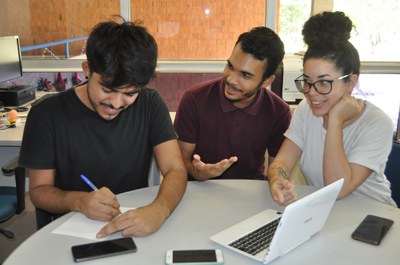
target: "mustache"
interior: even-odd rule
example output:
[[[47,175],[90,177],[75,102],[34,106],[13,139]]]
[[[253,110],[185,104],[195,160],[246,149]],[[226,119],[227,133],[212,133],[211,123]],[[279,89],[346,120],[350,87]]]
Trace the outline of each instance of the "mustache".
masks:
[[[234,85],[230,83],[225,79],[224,80],[225,85],[229,86],[230,88],[236,91],[242,91]]]
[[[113,109],[121,109],[121,110],[125,109],[126,106],[122,106],[118,108],[115,108],[112,104],[106,103],[100,103],[100,105]]]

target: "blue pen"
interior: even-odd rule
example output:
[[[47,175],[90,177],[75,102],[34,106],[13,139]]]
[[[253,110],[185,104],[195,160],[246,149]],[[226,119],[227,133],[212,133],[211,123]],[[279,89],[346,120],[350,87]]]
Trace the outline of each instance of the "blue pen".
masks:
[[[82,174],[80,176],[83,181],[93,190],[96,191],[98,190],[96,186],[85,176]]]

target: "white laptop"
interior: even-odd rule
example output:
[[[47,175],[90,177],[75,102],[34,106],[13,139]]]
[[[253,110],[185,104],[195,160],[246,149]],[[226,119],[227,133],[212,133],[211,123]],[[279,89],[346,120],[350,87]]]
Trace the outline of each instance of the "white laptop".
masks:
[[[272,209],[268,209],[247,219],[212,236],[211,240],[225,247],[266,264],[287,253],[307,240],[322,229],[342,187],[344,180],[341,179],[318,190],[287,206],[282,214]],[[259,244],[250,244],[244,239],[239,239],[247,235],[254,241],[258,241],[263,246],[256,246]],[[273,227],[267,228],[272,231],[272,235],[268,235],[268,231],[260,229],[268,224]]]

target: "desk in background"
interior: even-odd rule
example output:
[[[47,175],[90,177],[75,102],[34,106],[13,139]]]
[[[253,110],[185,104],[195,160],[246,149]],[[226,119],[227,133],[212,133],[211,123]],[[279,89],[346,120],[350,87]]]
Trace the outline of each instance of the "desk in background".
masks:
[[[0,166],[2,166],[10,160],[18,155],[19,155],[20,148],[22,140],[25,122],[28,111],[24,112],[18,112],[19,117],[17,121],[16,127],[0,130]],[[0,186],[15,186],[15,179],[13,178],[3,176],[2,172],[0,172]],[[29,107],[31,102],[23,105]],[[28,185],[25,186],[28,187]]]
[[[18,112],[19,117],[15,128],[9,128],[4,130],[0,130],[0,165],[4,165],[8,161],[15,157],[15,156],[19,155],[20,148],[22,140],[25,122],[29,111],[24,112]],[[7,177],[3,177],[2,173],[0,171],[0,185],[15,186],[14,178]],[[53,92],[49,92],[37,91],[36,94],[36,98],[35,100],[40,98],[45,95]],[[22,105],[28,107],[30,110],[31,104],[34,100]],[[29,187],[28,183],[25,187]]]
[[[226,265],[247,264],[262,264],[234,252],[220,247],[209,239],[210,236],[267,208],[283,210],[272,201],[267,182],[254,180],[211,180],[203,182],[189,182],[184,198],[159,231],[147,237],[134,239],[138,247],[138,252],[129,254],[85,262],[86,265],[97,264],[147,264],[151,265],[164,264],[165,251],[169,249],[182,249],[221,248],[223,252]],[[325,226],[322,231],[306,242],[283,257],[274,261],[272,265],[290,264],[303,265],[322,264],[326,265],[351,264],[375,265],[379,264],[392,265],[399,264],[398,243],[400,236],[400,209],[385,205],[367,198],[351,195],[341,200],[337,201]],[[41,229],[18,247],[9,257],[3,265],[36,264],[74,264],[70,248],[74,245],[86,243],[91,241],[85,239],[54,234],[50,232],[72,215],[68,214]],[[367,214],[372,214],[382,216],[394,220],[394,224],[379,247],[352,240],[350,234]],[[118,195],[119,200],[122,206],[137,207],[150,203],[155,197],[158,191],[158,186],[146,188]],[[314,187],[298,185],[297,189],[300,197],[315,191]]]

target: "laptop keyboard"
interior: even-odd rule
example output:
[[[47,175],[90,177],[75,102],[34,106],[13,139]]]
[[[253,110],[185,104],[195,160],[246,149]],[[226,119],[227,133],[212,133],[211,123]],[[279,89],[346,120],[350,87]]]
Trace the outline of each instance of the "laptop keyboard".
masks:
[[[275,220],[240,238],[233,242],[229,244],[232,247],[236,248],[249,254],[254,255],[268,248],[269,247],[275,232],[280,220],[280,217]]]

